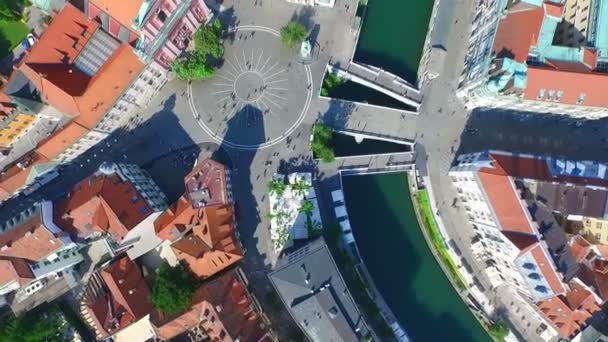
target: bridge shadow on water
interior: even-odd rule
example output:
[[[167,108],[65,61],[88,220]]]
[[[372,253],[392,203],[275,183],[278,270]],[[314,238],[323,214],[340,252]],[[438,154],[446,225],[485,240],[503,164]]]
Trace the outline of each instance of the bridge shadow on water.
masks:
[[[452,287],[431,253],[418,226],[413,208],[407,195],[409,191],[401,173],[364,176],[345,176],[343,180],[347,207],[351,224],[360,253],[375,284],[389,306],[412,340],[417,341],[490,341],[489,337],[470,312],[465,304]]]

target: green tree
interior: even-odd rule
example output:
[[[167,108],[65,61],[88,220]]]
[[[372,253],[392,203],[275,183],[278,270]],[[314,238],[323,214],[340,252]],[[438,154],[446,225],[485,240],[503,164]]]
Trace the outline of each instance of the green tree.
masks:
[[[489,328],[488,332],[491,337],[496,341],[500,342],[504,341],[506,337],[509,333],[509,330],[507,326],[504,322],[497,322],[493,324]]]
[[[184,267],[180,265],[173,267],[165,263],[158,268],[150,300],[159,311],[166,315],[173,315],[182,312],[190,306],[192,296],[196,289],[196,282],[190,274]]]
[[[284,193],[286,189],[286,187],[285,183],[281,180],[278,179],[274,179],[269,182],[267,186],[268,188],[268,192],[276,195],[280,198]]]
[[[301,196],[304,196],[310,188],[311,186],[305,179],[301,179],[295,182],[296,183],[291,184],[291,188],[294,192],[295,193]]]
[[[292,48],[298,47],[302,43],[306,37],[308,33],[304,25],[295,21],[291,21],[286,25],[282,27],[280,32],[281,40],[287,47]]]
[[[0,321],[0,341],[21,342],[34,342],[45,341],[52,342],[69,341],[62,335],[67,324],[55,306],[42,312],[38,310],[31,311],[18,318],[11,314],[5,316]]]
[[[304,214],[308,217],[312,215],[312,213],[314,210],[314,206],[313,202],[308,199],[304,199],[301,203],[300,205],[299,212]]]
[[[11,21],[21,20],[21,15],[20,6],[16,0],[0,0],[0,20]]]
[[[173,62],[172,69],[180,80],[201,80],[211,78],[215,74],[215,70],[207,64],[207,59],[204,55],[194,52],[187,55],[180,57]]]
[[[328,73],[325,77],[321,90],[321,95],[326,97],[330,95],[331,90],[335,88],[344,83],[344,80],[341,78],[335,73]]]
[[[207,58],[210,56],[216,59],[222,58],[224,52],[224,48],[221,39],[221,23],[218,19],[211,25],[204,26],[198,30],[195,34],[195,48],[196,52],[202,55]]]
[[[332,129],[322,124],[318,123],[313,126],[313,141],[311,145],[311,148],[315,157],[320,159],[324,162],[331,162],[335,160],[335,155],[333,150],[330,145],[333,135]]]

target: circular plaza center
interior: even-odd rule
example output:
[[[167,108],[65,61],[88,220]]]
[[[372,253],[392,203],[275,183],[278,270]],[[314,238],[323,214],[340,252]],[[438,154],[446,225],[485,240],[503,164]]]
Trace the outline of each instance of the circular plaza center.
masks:
[[[257,149],[271,146],[280,142],[292,133],[304,119],[312,96],[312,79],[309,67],[297,62],[297,50],[291,50],[283,46],[276,31],[268,28],[255,26],[241,26],[225,38],[224,62],[212,79],[193,83],[189,86],[190,107],[199,124],[214,140],[229,147],[241,149]]]

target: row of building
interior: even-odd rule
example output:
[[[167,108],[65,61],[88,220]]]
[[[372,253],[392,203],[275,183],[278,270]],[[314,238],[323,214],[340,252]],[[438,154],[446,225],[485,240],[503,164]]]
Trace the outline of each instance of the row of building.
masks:
[[[589,117],[602,117],[608,114],[608,102],[600,90],[608,85],[608,36],[605,32],[608,18],[608,0],[476,0],[472,31],[459,86],[459,94],[466,102],[469,107],[496,107],[537,112],[558,113]]]
[[[163,193],[147,173],[135,165],[104,163],[97,172],[79,183],[62,198],[37,204],[4,223],[0,229],[0,257],[0,296],[18,314],[45,302],[53,300],[71,290],[80,301],[81,314],[99,340],[113,339],[117,341],[150,340],[168,340],[183,335],[195,341],[205,337],[218,341],[272,341],[268,322],[255,299],[248,290],[248,279],[238,266],[244,253],[236,232],[229,171],[221,164],[208,159],[199,162],[185,178],[186,193],[170,206]],[[166,316],[156,310],[150,301],[151,275],[163,262],[172,266],[183,265],[197,281],[198,287],[187,310],[175,316]]]
[[[608,165],[604,163],[553,158],[496,151],[460,155],[449,173],[459,195],[460,205],[464,207],[475,233],[471,247],[474,256],[486,267],[485,271],[494,287],[505,285],[516,290],[520,297],[534,308],[538,315],[536,322],[546,322],[540,329],[539,334],[547,340],[554,337],[573,338],[584,331],[594,314],[600,315],[601,308],[608,298],[607,257],[606,242],[608,231]]]
[[[202,0],[144,0],[126,1],[86,0],[80,9],[68,3],[55,15],[33,45],[13,68],[12,74],[0,79],[0,147],[3,151],[0,162],[0,200],[4,200],[39,183],[47,182],[50,174],[60,165],[71,161],[128,123],[133,116],[146,107],[155,94],[168,80],[171,63],[190,43],[196,30],[210,20],[211,13]]]

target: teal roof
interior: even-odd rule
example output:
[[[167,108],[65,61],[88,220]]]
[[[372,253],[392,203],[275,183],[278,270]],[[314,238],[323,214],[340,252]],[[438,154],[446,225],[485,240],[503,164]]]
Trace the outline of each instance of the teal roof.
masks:
[[[36,178],[55,168],[58,164],[59,163],[53,162],[48,162],[50,163],[45,163],[34,165],[31,169],[29,174],[26,180],[26,184],[28,185],[34,182]]]
[[[597,7],[597,13],[595,17],[597,21],[595,26],[595,38],[593,42],[594,46],[599,50],[599,57],[601,58],[608,59],[608,0],[596,0]]]
[[[527,85],[527,64],[519,63],[512,59],[504,57],[501,70],[505,72],[498,76],[492,78],[488,81],[486,85],[486,89],[491,92],[496,93],[502,91],[511,79],[513,79],[515,88],[524,89]]]

